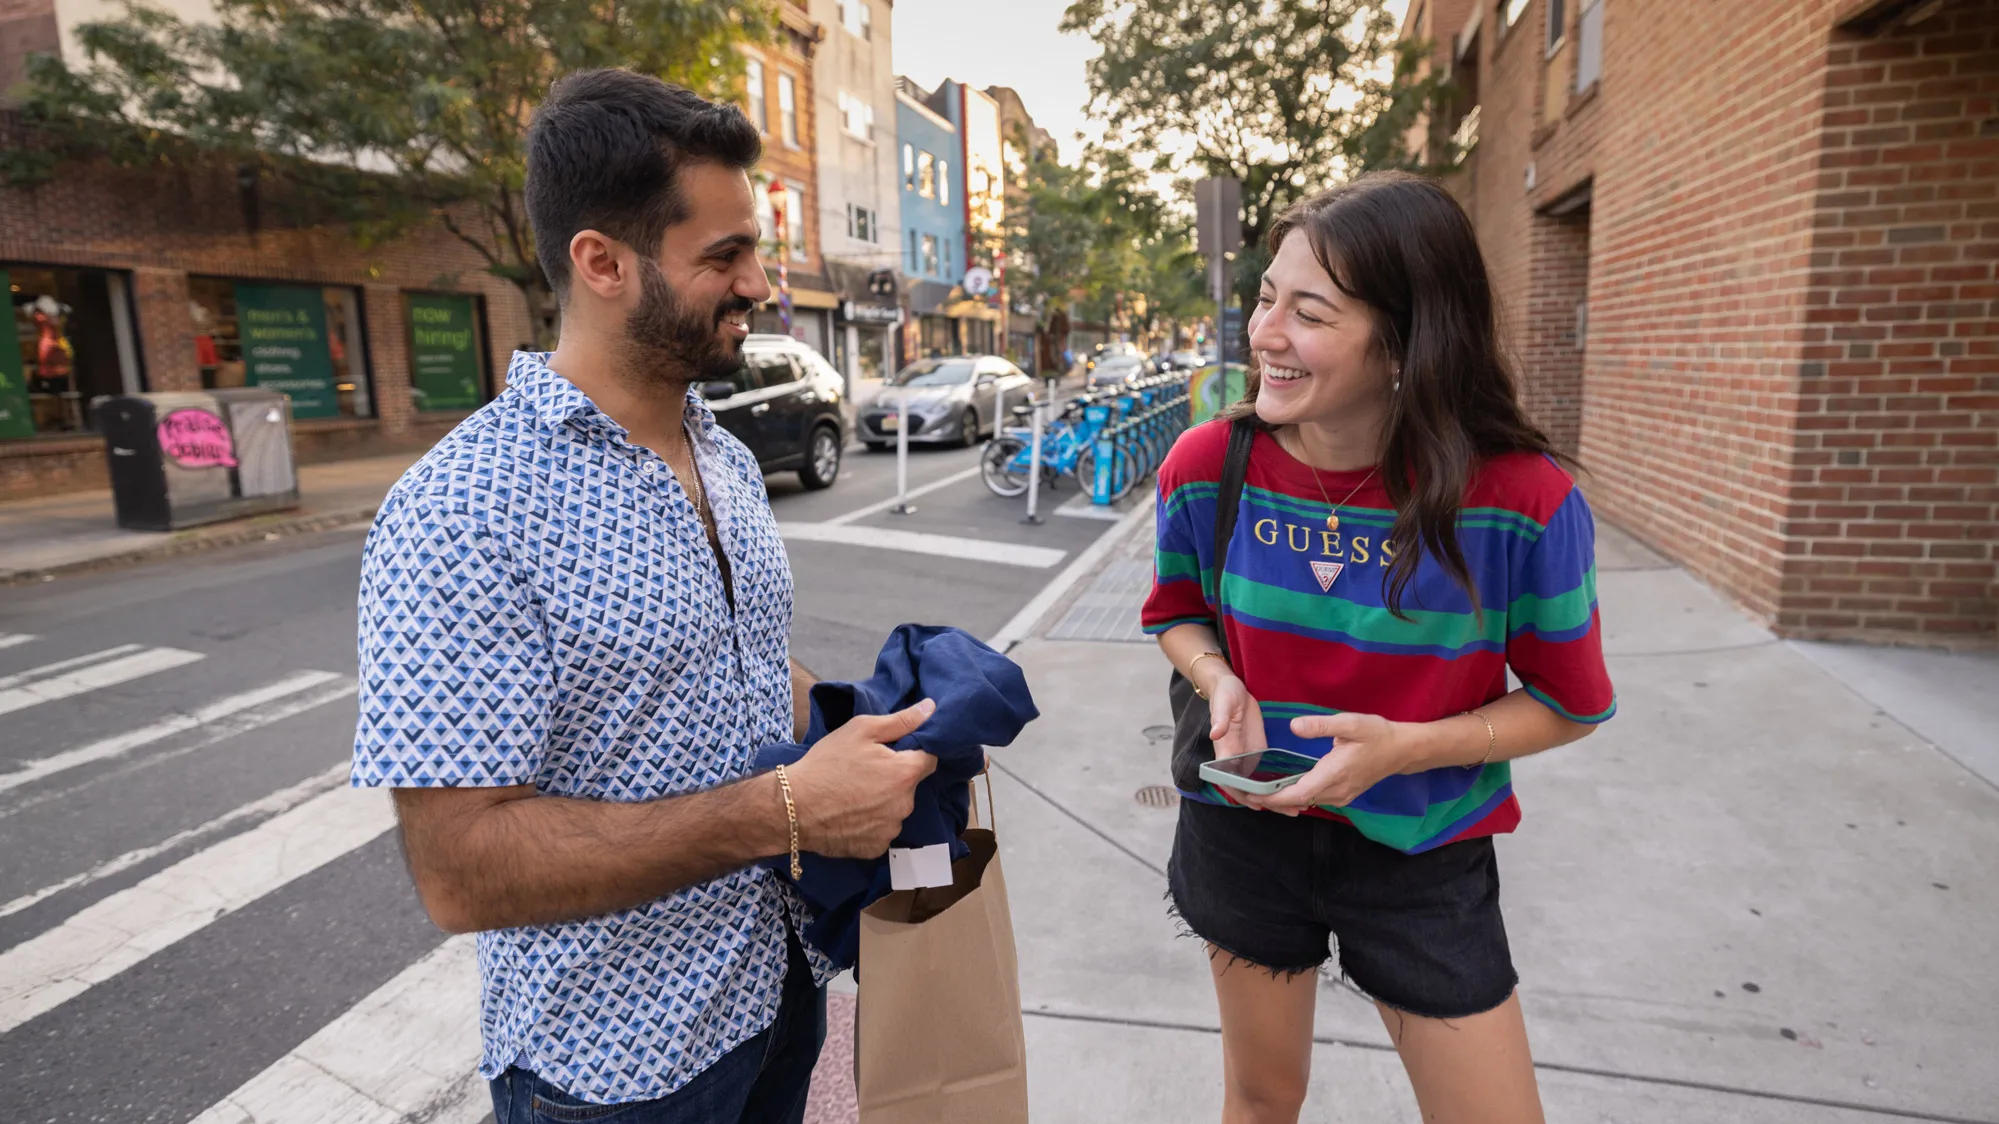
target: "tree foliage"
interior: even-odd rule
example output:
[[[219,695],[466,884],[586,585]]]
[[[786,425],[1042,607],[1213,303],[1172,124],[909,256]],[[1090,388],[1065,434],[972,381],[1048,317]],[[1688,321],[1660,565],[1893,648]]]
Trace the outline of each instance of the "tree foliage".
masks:
[[[1127,153],[1151,153],[1155,172],[1241,179],[1245,250],[1237,278],[1258,276],[1263,265],[1263,242],[1277,215],[1295,201],[1368,169],[1413,165],[1402,139],[1436,97],[1437,80],[1416,78],[1424,44],[1397,41],[1397,22],[1384,0],[1076,0],[1065,13],[1062,30],[1089,34],[1103,49],[1089,67],[1092,115],[1107,123],[1106,145]]]
[[[1009,260],[1022,263],[1008,278],[1015,297],[1029,300],[1046,325],[1062,313],[1101,323],[1116,318],[1180,323],[1204,315],[1200,261],[1193,252],[1191,223],[1153,190],[1143,173],[1120,152],[1091,149],[1077,165],[1062,164],[1051,146],[1034,154],[1026,167],[1021,196],[1008,208],[1007,241]]]
[[[32,140],[0,156],[13,182],[46,180],[66,161],[101,158],[129,167],[206,159],[235,165],[242,183],[262,183],[319,218],[345,222],[366,240],[434,219],[480,255],[488,271],[519,286],[546,339],[553,329],[555,302],[534,255],[533,234],[521,201],[525,174],[524,130],[533,109],[557,76],[578,69],[620,65],[719,96],[742,66],[732,42],[768,37],[773,17],[763,0],[218,0],[216,23],[192,23],[130,0],[122,19],[78,25],[85,64],[73,68],[52,55],[32,58],[23,110]]]

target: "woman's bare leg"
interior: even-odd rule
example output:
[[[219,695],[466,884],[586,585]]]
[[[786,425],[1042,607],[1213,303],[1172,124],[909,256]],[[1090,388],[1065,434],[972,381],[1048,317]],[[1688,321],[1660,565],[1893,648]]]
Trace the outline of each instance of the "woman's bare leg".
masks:
[[[1543,1124],[1544,1119],[1517,992],[1496,1008],[1473,1016],[1445,1020],[1418,1017],[1376,1004],[1413,1084],[1424,1124]]]
[[[1225,1084],[1223,1124],[1295,1124],[1303,1104],[1309,1078],[1318,973],[1309,971],[1286,977],[1239,960],[1211,945],[1208,949],[1221,1013]]]

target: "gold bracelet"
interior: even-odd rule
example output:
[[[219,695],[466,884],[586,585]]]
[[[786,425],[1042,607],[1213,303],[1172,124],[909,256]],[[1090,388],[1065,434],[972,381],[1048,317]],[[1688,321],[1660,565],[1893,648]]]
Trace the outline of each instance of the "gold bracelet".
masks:
[[[1486,753],[1474,767],[1481,768],[1489,763],[1496,749],[1496,731],[1489,719],[1478,710],[1462,712],[1467,715],[1478,717],[1485,725],[1488,732],[1488,747]]]
[[[795,883],[803,878],[800,854],[799,824],[791,786],[785,766],[779,764],[774,771],[780,784],[789,826],[789,838],[790,872]]]
[[[1202,659],[1213,658],[1224,661],[1226,667],[1226,658],[1218,651],[1206,651],[1196,656],[1190,663],[1187,672],[1187,678],[1198,696],[1205,701],[1209,696],[1195,683],[1193,673]]]

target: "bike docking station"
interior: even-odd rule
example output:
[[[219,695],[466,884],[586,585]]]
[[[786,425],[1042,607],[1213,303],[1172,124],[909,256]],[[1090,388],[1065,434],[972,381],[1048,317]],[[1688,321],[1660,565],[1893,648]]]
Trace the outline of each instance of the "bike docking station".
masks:
[[[1024,524],[1041,525],[1040,501],[1043,484],[1053,489],[1067,475],[1090,500],[1091,510],[1109,514],[1115,505],[1153,475],[1176,440],[1192,421],[1191,376],[1179,372],[1142,379],[1124,387],[1087,393],[1064,401],[1031,398],[1011,415],[1027,424],[997,429],[981,455],[980,472],[987,489],[1002,498],[1028,497]],[[1079,514],[1066,505],[1055,514]],[[1048,406],[1060,407],[1051,419]]]

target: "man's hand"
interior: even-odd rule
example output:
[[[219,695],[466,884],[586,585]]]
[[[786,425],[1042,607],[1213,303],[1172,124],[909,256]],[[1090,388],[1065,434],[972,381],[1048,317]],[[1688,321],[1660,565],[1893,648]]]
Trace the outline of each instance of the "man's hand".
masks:
[[[814,745],[797,764],[787,767],[800,825],[800,848],[831,857],[872,859],[884,854],[913,810],[915,786],[936,769],[937,759],[926,751],[896,751],[888,745],[914,732],[936,710],[933,700],[925,700],[892,716],[857,716]]]

